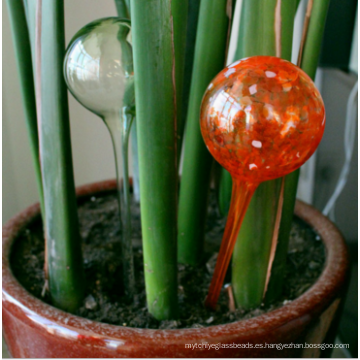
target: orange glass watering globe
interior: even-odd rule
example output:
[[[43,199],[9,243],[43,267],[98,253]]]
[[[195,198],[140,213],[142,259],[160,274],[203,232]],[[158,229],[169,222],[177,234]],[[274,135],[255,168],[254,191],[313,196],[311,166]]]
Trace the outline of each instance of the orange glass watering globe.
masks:
[[[314,83],[306,73],[288,61],[279,58],[267,56],[256,56],[237,61],[221,71],[209,85],[202,101],[200,120],[201,132],[208,150],[219,163],[230,172],[233,180],[232,197],[226,225],[214,274],[205,303],[206,307],[215,308],[241,225],[253,193],[261,182],[285,176],[300,167],[314,152],[319,144],[323,134],[325,125],[325,111],[322,98]]]

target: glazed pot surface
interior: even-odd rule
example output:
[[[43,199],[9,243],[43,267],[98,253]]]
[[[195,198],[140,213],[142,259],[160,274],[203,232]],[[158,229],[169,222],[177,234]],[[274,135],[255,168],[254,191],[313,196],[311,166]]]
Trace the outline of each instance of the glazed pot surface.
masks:
[[[349,264],[346,246],[340,233],[332,223],[313,207],[298,201],[295,210],[296,215],[312,226],[322,238],[326,249],[326,262],[324,270],[317,282],[300,297],[280,308],[257,317],[228,324],[196,329],[164,330],[140,329],[111,325],[88,320],[62,311],[42,302],[26,291],[14,277],[9,266],[9,256],[11,247],[21,230],[39,216],[39,204],[31,206],[8,222],[3,229],[3,331],[9,350],[13,357],[35,358],[58,357],[72,358],[143,357],[319,357],[320,349],[311,348],[311,344],[318,344],[333,341],[336,319],[339,313],[341,301],[344,297],[347,284]],[[106,181],[77,188],[78,197],[116,189],[116,181]],[[295,344],[308,344],[308,348],[304,349]],[[287,349],[281,344],[289,344]]]

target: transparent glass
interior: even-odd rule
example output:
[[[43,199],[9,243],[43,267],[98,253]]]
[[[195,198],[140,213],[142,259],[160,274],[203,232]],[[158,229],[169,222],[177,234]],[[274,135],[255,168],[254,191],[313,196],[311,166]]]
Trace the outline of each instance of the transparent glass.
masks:
[[[130,25],[128,21],[115,18],[107,18],[95,21],[82,28],[72,39],[67,49],[64,64],[64,74],[67,85],[73,96],[85,107],[100,117],[105,123],[110,133],[113,145],[118,187],[118,197],[122,234],[122,249],[125,293],[129,297],[133,297],[134,287],[134,275],[132,249],[130,201],[128,170],[128,145],[130,131],[134,116],[135,106],[132,49],[129,39],[130,35]],[[118,176],[121,166],[123,171],[123,180]]]
[[[285,176],[300,167],[315,151],[323,135],[325,124],[325,111],[322,98],[313,81],[298,67],[283,59],[267,56],[256,56],[237,61],[220,72],[210,84],[204,96],[201,109],[200,121],[201,131],[207,147],[216,160],[231,173],[233,181],[233,193],[226,227],[214,275],[206,302],[209,307],[215,307],[241,224],[254,191],[261,182]]]

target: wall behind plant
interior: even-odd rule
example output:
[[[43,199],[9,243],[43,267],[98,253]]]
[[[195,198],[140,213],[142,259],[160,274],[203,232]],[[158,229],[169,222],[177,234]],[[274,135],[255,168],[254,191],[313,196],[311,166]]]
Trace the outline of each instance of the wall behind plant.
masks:
[[[21,104],[20,87],[16,68],[8,15],[5,2],[3,2],[3,121],[2,129],[3,133],[3,210],[2,217],[3,223],[25,207],[38,200],[34,171],[32,167],[29,143],[26,134],[23,109]],[[80,105],[70,94],[69,96],[73,154],[76,185],[92,182],[115,177],[115,172],[111,145],[108,132],[101,120]],[[74,34],[83,26],[96,19],[116,15],[114,0],[102,0],[100,5],[99,0],[65,0],[66,36],[67,44]]]

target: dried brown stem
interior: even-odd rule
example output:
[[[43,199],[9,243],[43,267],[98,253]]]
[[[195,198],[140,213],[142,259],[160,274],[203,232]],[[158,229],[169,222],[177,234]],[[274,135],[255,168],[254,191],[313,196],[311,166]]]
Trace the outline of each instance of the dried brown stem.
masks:
[[[281,29],[282,25],[281,14],[281,1],[283,0],[277,0],[276,6],[275,9],[275,18],[274,25],[275,37],[276,57],[281,57]]]
[[[269,259],[267,272],[265,285],[264,289],[263,298],[264,298],[267,290],[270,279],[272,267],[276,252],[278,240],[280,226],[282,214],[284,199],[285,177],[283,177],[281,182],[281,186],[279,196],[277,209],[273,232],[272,241]]]
[[[313,5],[313,1],[315,0],[309,0],[307,7],[304,21],[303,30],[300,46],[298,58],[297,62],[297,66],[301,67],[303,52],[307,36],[310,20]]]
[[[229,48],[230,42],[231,33],[232,23],[233,12],[234,0],[227,0],[226,9],[226,14],[229,20],[228,27],[227,37],[226,41],[225,60],[225,66],[227,61]]]
[[[227,285],[225,288],[227,292],[229,299],[229,309],[232,313],[233,312],[236,310],[235,302],[233,294],[232,287],[231,285]]]

